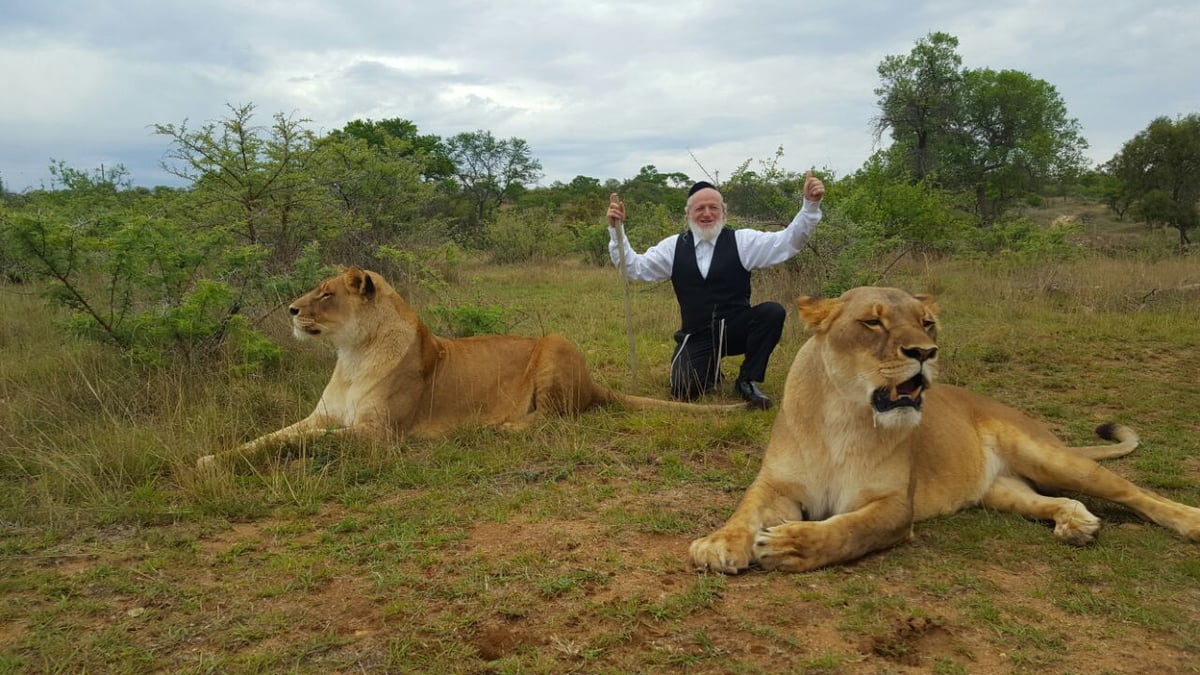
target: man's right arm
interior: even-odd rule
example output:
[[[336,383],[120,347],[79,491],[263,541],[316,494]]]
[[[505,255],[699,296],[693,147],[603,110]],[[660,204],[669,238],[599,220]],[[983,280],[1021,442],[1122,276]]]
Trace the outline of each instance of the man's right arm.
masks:
[[[635,253],[625,236],[620,238],[625,250],[626,276],[631,279],[642,281],[660,281],[671,277],[676,240],[679,235],[671,235],[642,254]],[[610,256],[614,265],[620,268],[620,256],[617,238],[617,231],[615,227],[608,227],[610,239],[609,246]]]

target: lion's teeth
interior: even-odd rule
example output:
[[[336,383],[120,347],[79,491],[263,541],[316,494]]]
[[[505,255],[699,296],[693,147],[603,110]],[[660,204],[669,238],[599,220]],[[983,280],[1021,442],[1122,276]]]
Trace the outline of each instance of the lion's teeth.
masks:
[[[891,401],[896,401],[899,399],[900,395],[898,391],[897,387],[894,386],[890,388],[889,396]]]

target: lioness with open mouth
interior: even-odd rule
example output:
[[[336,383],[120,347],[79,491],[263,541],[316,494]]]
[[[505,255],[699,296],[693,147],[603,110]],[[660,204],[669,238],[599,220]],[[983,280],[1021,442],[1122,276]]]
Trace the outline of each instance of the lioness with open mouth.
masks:
[[[796,306],[813,335],[800,349],[790,369],[761,470],[726,525],[690,545],[691,563],[698,568],[735,574],[755,563],[770,570],[805,571],[852,560],[907,539],[915,521],[977,505],[1055,522],[1054,535],[1073,544],[1090,543],[1101,522],[1078,500],[1043,494],[1052,491],[1070,491],[1114,501],[1191,540],[1200,540],[1200,509],[1177,503],[1139,487],[1098,464],[1095,460],[1126,455],[1139,444],[1135,432],[1123,426],[1106,425],[1096,431],[1115,444],[1070,449],[1040,423],[992,399],[950,385],[934,384],[938,360],[936,301],[892,288],[862,287],[834,299],[800,298]]]

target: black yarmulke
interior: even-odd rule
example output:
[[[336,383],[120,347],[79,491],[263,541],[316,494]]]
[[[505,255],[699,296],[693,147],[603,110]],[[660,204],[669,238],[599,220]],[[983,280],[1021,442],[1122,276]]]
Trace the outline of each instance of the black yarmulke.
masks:
[[[709,182],[705,181],[699,181],[694,184],[688,191],[688,197],[690,197],[700,190],[709,188],[716,189],[716,186]]]

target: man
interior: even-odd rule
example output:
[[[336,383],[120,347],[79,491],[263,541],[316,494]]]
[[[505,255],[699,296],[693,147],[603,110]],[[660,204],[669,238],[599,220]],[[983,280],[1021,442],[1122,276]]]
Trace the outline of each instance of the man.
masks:
[[[803,205],[786,229],[772,233],[749,229],[725,230],[726,208],[721,193],[710,183],[701,180],[690,188],[686,205],[687,231],[664,239],[643,254],[637,254],[623,238],[627,277],[634,280],[657,281],[670,278],[680,307],[681,327],[674,337],[677,344],[672,359],[670,383],[671,396],[691,401],[721,381],[720,358],[729,355],[745,355],[735,383],[735,391],[753,407],[766,410],[772,402],[757,386],[764,380],[769,357],[780,339],[786,312],[780,304],[772,301],[751,306],[750,271],[780,264],[799,252],[821,219],[820,204],[826,188],[809,170],[805,180]],[[620,259],[615,226],[624,221],[624,204],[613,198],[607,213],[610,237],[609,251],[615,265]]]

